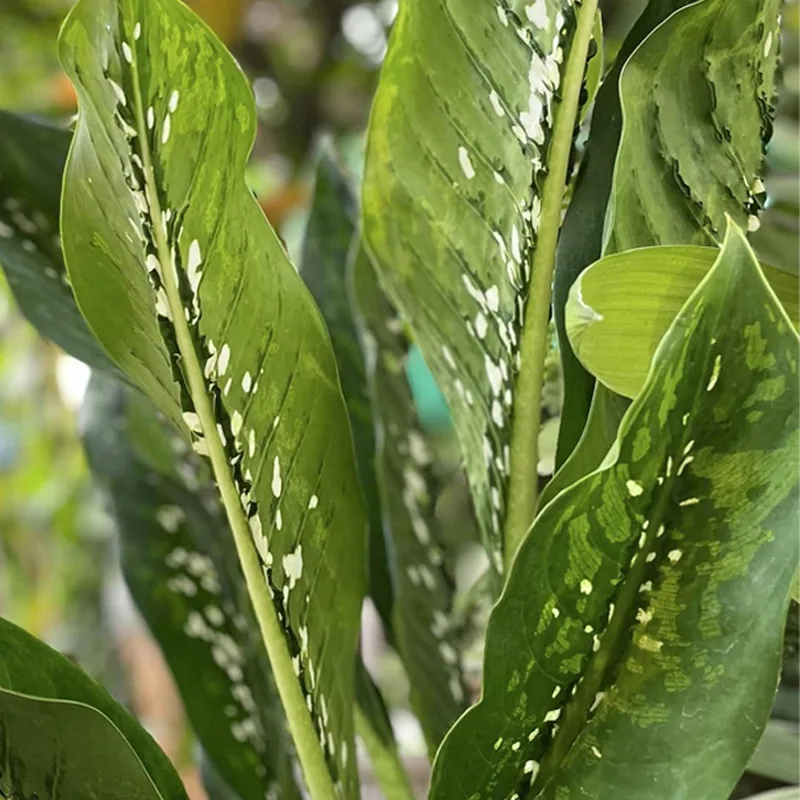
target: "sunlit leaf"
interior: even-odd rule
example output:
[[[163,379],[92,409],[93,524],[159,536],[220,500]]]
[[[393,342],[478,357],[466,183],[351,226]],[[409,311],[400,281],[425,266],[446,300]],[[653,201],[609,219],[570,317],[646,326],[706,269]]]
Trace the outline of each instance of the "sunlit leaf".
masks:
[[[626,397],[634,397],[645,382],[653,356],[662,337],[689,297],[713,265],[719,254],[718,248],[685,246],[639,248],[607,256],[585,270],[572,288],[566,309],[566,327],[573,350],[588,370],[613,391]],[[800,324],[800,301],[797,277],[770,267],[763,267],[765,277],[795,325]]]
[[[616,165],[612,201],[613,218],[608,234],[607,253],[656,244],[710,244],[723,238],[728,214],[743,228],[758,228],[758,212],[765,198],[762,180],[764,143],[771,137],[779,36],[780,0],[704,0],[677,11],[648,38],[626,64],[620,81],[624,123]]]
[[[93,376],[82,413],[84,441],[92,473],[107,492],[120,536],[122,570],[137,606],[158,643],[174,676],[195,735],[222,778],[242,800],[298,797],[291,766],[283,716],[226,521],[204,463],[170,427],[158,422],[153,407],[144,397],[105,377]]]
[[[539,250],[544,261],[553,258],[572,138],[596,7],[594,2],[574,3],[570,0],[537,0],[531,3],[459,3],[452,0],[411,0],[401,4],[372,112],[363,192],[364,238],[388,292],[408,322],[450,406],[474,498],[477,517],[496,569],[502,569],[502,528],[522,534],[532,518],[527,489],[529,479],[535,480],[536,458],[526,460],[531,440],[535,444],[540,413],[538,391],[544,354],[522,352],[523,324],[529,293],[540,305],[529,335],[539,343],[546,335],[549,285],[545,263],[535,290],[531,289],[532,261]],[[522,378],[529,380],[530,392],[518,406],[514,393]],[[520,504],[517,520],[503,524],[515,498]],[[524,490],[507,492],[509,481],[519,480]],[[561,118],[559,148],[552,147]]]
[[[187,796],[175,770],[150,736],[109,694],[66,658],[7,621],[0,618],[0,796],[11,798],[43,798],[123,800],[186,800]]]
[[[543,509],[517,556],[502,597],[490,620],[486,643],[483,699],[451,731],[439,752],[434,770],[431,798],[510,797],[515,792],[537,798],[620,796],[672,800],[677,796],[726,798],[747,764],[769,715],[781,663],[785,613],[800,548],[795,528],[798,510],[800,393],[797,381],[798,337],[768,286],[740,231],[732,230],[717,264],[690,299],[662,341],[647,383],[621,422],[617,443],[601,468],[565,490]]]
[[[365,528],[350,431],[327,333],[311,298],[245,184],[244,168],[254,137],[256,120],[251,90],[238,65],[204,25],[178,0],[79,0],[61,30],[60,57],[78,92],[80,113],[64,179],[62,234],[68,271],[82,311],[112,357],[211,462],[290,727],[310,791],[330,797],[336,783],[347,798],[357,793],[353,737],[353,666],[364,581]]]

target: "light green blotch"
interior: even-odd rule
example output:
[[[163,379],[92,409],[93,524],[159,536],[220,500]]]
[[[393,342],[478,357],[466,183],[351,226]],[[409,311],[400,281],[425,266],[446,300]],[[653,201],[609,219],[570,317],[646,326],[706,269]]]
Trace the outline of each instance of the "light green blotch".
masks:
[[[564,579],[565,585],[578,593],[580,583],[583,579],[587,579],[593,583],[602,562],[602,555],[591,542],[591,526],[588,514],[584,513],[572,520],[568,525],[567,534],[569,540],[568,555],[568,564]],[[578,604],[578,610],[583,611],[585,607]]]
[[[670,412],[674,409],[677,404],[677,398],[676,389],[683,375],[683,358],[676,366],[670,370],[668,374],[665,378],[659,390],[661,394],[661,400],[658,411],[658,419],[661,427],[666,426]]]
[[[767,403],[775,401],[785,393],[786,389],[786,379],[784,374],[776,377],[764,379],[758,383],[753,393],[747,399],[744,404],[744,408],[749,408],[759,403]]]
[[[746,342],[745,360],[748,368],[752,370],[774,369],[776,362],[775,354],[767,353],[767,340],[762,336],[760,322],[756,322],[744,327],[744,335]]]
[[[684,691],[690,687],[692,682],[690,678],[683,669],[683,663],[681,657],[678,655],[662,653],[657,661],[663,672],[663,680],[664,688],[670,693],[675,693]]]
[[[648,427],[642,426],[637,432],[634,441],[632,451],[632,458],[634,462],[638,461],[648,453],[650,448],[652,438]]]
[[[652,703],[646,696],[639,694],[623,699],[621,693],[615,703],[615,710],[626,716],[639,728],[647,728],[666,723],[670,718],[670,710],[662,703]]]
[[[630,541],[634,535],[638,536],[638,527],[630,512],[628,503],[630,496],[625,485],[628,474],[627,467],[618,468],[614,477],[619,480],[606,480],[602,490],[602,500],[597,505],[595,513],[595,537],[601,535],[608,541],[614,543],[625,543]]]
[[[764,416],[764,412],[758,411],[751,411],[746,415],[746,419],[748,423],[753,424],[757,422]]]

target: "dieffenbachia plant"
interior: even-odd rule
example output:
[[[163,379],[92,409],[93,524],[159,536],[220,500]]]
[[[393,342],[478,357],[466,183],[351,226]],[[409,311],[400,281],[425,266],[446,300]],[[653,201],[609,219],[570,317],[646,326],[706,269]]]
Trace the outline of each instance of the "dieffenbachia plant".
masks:
[[[230,55],[178,0],[80,0],[62,30],[61,55],[82,104],[61,194],[61,239],[57,238],[58,179],[69,136],[61,131],[0,114],[0,237],[0,258],[22,310],[43,332],[105,375],[94,377],[84,413],[86,449],[118,519],[126,577],[176,676],[217,795],[297,797],[299,771],[312,798],[358,797],[353,731],[357,724],[388,798],[410,798],[383,703],[354,653],[360,603],[367,585],[411,680],[411,702],[435,759],[430,795],[437,800],[597,797],[726,798],[750,760],[769,715],[780,664],[787,603],[798,560],[798,309],[795,278],[758,262],[745,237],[760,225],[764,146],[770,135],[780,30],[778,0],[650,0],[595,95],[601,64],[597,0],[402,1],[371,117],[359,222],[346,180],[323,158],[299,277],[244,186],[243,171],[255,128],[251,94]],[[108,797],[182,797],[174,775],[151,741],[76,669],[62,681],[58,657],[4,622],[0,626],[0,728],[7,756],[1,792],[58,791],[53,774],[95,786],[107,765],[60,746],[72,724],[108,748],[108,773],[142,787],[115,786]],[[435,513],[435,469],[404,371],[411,341],[419,346],[448,399],[496,585],[503,588],[487,625],[482,696],[456,721],[467,702],[451,609],[454,593]],[[551,316],[558,330],[566,395],[555,477],[540,494],[537,445]],[[43,667],[24,676],[10,653],[25,651]],[[594,96],[588,142],[578,148],[576,134]],[[54,733],[38,751],[37,725]]]

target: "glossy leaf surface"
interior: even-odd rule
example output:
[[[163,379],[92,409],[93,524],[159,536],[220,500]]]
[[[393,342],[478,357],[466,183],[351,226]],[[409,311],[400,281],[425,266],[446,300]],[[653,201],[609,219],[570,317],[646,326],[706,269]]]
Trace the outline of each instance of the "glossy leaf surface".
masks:
[[[486,645],[483,698],[447,736],[436,759],[432,798],[509,797],[516,792],[538,798],[599,797],[610,793],[632,798],[727,797],[747,763],[768,719],[782,658],[783,622],[798,556],[798,338],[766,283],[740,231],[733,229],[716,266],[697,289],[663,339],[646,385],[621,422],[618,440],[602,467],[561,493],[543,509],[519,553],[504,592],[490,619]]]
[[[60,798],[72,800],[186,800],[186,794],[175,770],[150,736],[109,694],[69,660],[6,620],[0,619],[0,795],[12,798]]]

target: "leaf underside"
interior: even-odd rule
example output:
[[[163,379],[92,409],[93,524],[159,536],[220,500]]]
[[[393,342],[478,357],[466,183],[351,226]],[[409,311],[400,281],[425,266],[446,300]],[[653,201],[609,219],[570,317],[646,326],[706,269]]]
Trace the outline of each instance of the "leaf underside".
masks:
[[[172,0],[81,0],[71,12],[60,37],[60,57],[78,93],[80,113],[65,175],[62,234],[68,270],[80,308],[112,357],[191,441],[197,452],[211,454],[231,526],[247,518],[252,539],[239,556],[262,566],[264,585],[252,587],[263,605],[274,603],[290,656],[332,779],[349,798],[357,793],[353,730],[353,663],[364,581],[365,532],[350,431],[327,333],[313,302],[243,180],[257,124],[249,83],[227,51],[182,3]],[[295,708],[299,725],[307,711]]]
[[[515,413],[513,392],[519,365],[519,345],[529,279],[530,255],[535,246],[557,93],[576,23],[572,0],[467,4],[446,0],[411,0],[401,5],[372,111],[363,192],[364,238],[388,293],[413,330],[423,354],[450,406],[475,504],[478,521],[496,568],[502,570],[501,535],[509,470],[512,419]]]
[[[188,800],[181,781],[169,761],[150,736],[109,694],[66,658],[7,621],[0,618],[0,796],[12,798],[45,798],[121,800]]]
[[[483,699],[455,727],[441,747],[434,770],[431,798],[507,798],[522,795],[543,798],[618,796],[636,798],[726,798],[745,766],[768,718],[781,660],[783,622],[798,555],[798,339],[739,231],[734,229],[719,260],[664,337],[647,382],[622,421],[616,445],[602,467],[558,495],[541,513],[519,552],[504,593],[490,620],[486,645]]]

